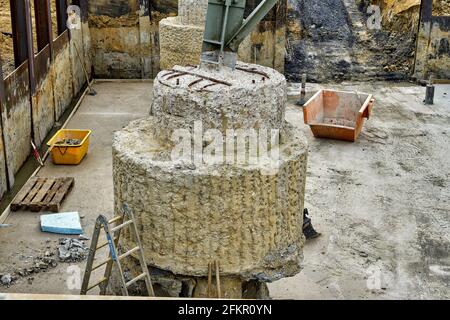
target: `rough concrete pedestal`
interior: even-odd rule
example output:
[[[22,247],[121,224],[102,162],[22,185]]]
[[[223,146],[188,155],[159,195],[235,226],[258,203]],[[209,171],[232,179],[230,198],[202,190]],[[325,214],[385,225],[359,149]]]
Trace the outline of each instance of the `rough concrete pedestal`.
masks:
[[[115,133],[113,147],[113,168],[116,211],[125,203],[134,211],[148,265],[152,266],[154,282],[168,291],[204,298],[209,263],[219,260],[223,297],[240,299],[250,284],[269,282],[296,275],[301,269],[303,238],[302,232],[304,193],[307,158],[307,144],[302,132],[288,124],[284,119],[286,103],[286,82],[284,76],[270,68],[239,63],[236,70],[224,69],[216,72],[192,67],[175,67],[175,71],[161,71],[154,82],[154,97],[150,117],[132,122],[122,130]],[[125,232],[121,245],[125,250],[136,246]],[[131,273],[139,272],[130,261],[127,266]],[[179,290],[167,290],[168,286],[178,286]],[[180,151],[190,150],[188,154],[180,157]],[[213,154],[219,157],[208,158]]]

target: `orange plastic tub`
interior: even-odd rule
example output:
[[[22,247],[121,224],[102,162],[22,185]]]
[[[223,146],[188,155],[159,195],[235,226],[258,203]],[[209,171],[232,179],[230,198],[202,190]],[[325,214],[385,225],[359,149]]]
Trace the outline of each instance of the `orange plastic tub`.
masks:
[[[88,150],[91,131],[89,130],[65,129],[61,129],[49,140],[47,144],[51,149],[51,155],[53,163],[55,164],[76,165],[80,163],[85,156]],[[80,143],[75,145],[71,144],[63,144],[57,143],[66,139],[76,139],[80,140]]]
[[[322,138],[328,138],[349,141],[355,141],[360,133],[364,122],[364,118],[369,118],[374,104],[374,100],[371,94],[330,90],[320,90],[312,97],[308,101],[303,108],[304,120],[305,124],[309,125],[315,137]]]

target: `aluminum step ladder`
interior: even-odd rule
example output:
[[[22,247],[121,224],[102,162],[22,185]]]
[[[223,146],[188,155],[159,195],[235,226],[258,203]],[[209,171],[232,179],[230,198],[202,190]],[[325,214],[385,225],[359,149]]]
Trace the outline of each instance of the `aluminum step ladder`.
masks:
[[[126,203],[122,207],[122,214],[108,221],[106,217],[101,214],[97,219],[91,243],[89,255],[87,261],[80,295],[85,295],[91,290],[98,286],[100,289],[100,295],[105,295],[110,278],[113,266],[115,266],[120,274],[121,288],[123,296],[129,296],[128,287],[138,281],[144,279],[149,296],[154,296],[154,292],[150,276],[143,252],[141,243],[133,214]],[[140,265],[142,269],[142,273],[130,281],[126,281],[124,275],[120,260],[134,253],[137,253]],[[121,255],[116,254],[122,229],[128,226],[132,237],[133,237],[137,246],[126,252]],[[109,255],[108,259],[99,263],[94,266],[95,256],[98,250],[108,246],[109,248]],[[106,265],[103,278],[94,284],[90,284],[91,273],[95,270]],[[107,241],[99,245],[98,241],[102,228],[105,232]]]

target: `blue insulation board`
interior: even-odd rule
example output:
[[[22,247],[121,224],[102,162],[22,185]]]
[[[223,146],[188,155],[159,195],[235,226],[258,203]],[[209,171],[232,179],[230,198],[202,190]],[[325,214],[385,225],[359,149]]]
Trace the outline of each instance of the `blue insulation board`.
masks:
[[[45,215],[41,215],[40,219],[41,221],[41,230],[44,232],[56,233],[61,234],[81,234],[83,233],[78,212],[64,212],[66,213],[49,214]]]

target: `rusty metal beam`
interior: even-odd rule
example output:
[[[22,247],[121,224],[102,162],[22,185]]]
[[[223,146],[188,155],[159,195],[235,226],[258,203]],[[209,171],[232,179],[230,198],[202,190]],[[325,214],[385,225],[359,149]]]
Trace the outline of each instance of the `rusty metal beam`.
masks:
[[[57,23],[58,31],[58,35],[62,34],[66,29],[67,31],[67,22],[68,18],[67,11],[67,0],[56,0]]]
[[[38,52],[45,48],[49,44],[51,44],[52,40],[51,12],[50,11],[50,0],[34,0],[35,17],[35,21],[37,37],[37,44]]]

